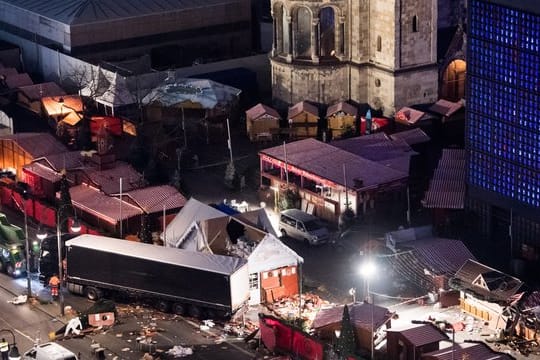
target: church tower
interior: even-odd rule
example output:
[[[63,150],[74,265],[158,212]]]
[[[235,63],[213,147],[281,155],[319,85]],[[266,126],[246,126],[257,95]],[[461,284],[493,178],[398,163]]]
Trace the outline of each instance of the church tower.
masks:
[[[327,105],[346,100],[365,103],[389,116],[403,106],[420,103],[429,103],[437,100],[438,84],[437,49],[437,0],[272,0],[271,7],[273,22],[273,45],[270,57],[272,72],[273,97],[276,107],[283,107],[305,100]]]

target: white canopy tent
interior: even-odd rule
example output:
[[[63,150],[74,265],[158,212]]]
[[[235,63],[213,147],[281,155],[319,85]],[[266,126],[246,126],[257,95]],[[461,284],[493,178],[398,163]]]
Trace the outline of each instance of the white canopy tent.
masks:
[[[218,210],[199,201],[192,197],[190,198],[182,209],[173,220],[169,223],[161,237],[164,242],[165,246],[179,248],[196,251],[199,249],[198,243],[199,241],[193,236],[198,233],[198,221],[203,220],[221,217],[225,216],[226,214]]]

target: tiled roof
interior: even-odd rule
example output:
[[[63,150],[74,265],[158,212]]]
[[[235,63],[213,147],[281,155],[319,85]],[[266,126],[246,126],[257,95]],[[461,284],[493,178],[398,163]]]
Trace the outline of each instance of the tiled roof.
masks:
[[[429,142],[430,138],[422,129],[418,128],[407,130],[392,134],[390,137],[395,140],[400,139],[404,140],[408,145],[414,145],[422,143]]]
[[[417,347],[425,345],[439,342],[443,340],[448,340],[449,338],[441,329],[436,326],[432,324],[412,324],[405,327],[399,328],[392,328],[385,330],[388,332],[399,333],[406,339],[414,346]]]
[[[430,271],[433,275],[448,275],[453,276],[465,262],[471,259],[475,259],[475,257],[462,241],[453,239],[439,238],[434,237],[415,240],[408,242],[399,242],[400,252],[407,248],[412,250],[409,254],[405,253],[400,255],[401,259],[395,260],[402,262],[407,266],[409,259],[411,264],[416,264],[421,272],[425,269]]]
[[[53,183],[57,182],[61,180],[62,176],[61,174],[53,170],[49,167],[44,165],[36,162],[23,166],[23,171],[32,173]]]
[[[185,197],[173,187],[168,185],[163,185],[161,186],[155,186],[138,189],[127,192],[125,195],[133,199],[145,213],[149,214],[163,211],[164,207],[166,210],[179,209],[183,207],[187,201]]]
[[[374,161],[389,168],[408,173],[410,157],[417,154],[404,140],[398,138],[394,139],[390,138],[383,133],[376,133],[374,134],[334,141],[329,144],[369,160]]]
[[[355,327],[370,328],[373,323],[375,329],[377,329],[389,320],[393,315],[387,308],[362,302],[348,305],[351,322]],[[311,328],[318,329],[333,324],[341,322],[343,314],[343,305],[320,310],[316,315]]]
[[[261,116],[266,115],[271,116],[278,119],[280,118],[280,116],[276,110],[272,108],[261,103],[259,103],[246,111],[246,118],[253,120],[259,119]]]
[[[306,101],[303,101],[296,104],[288,109],[288,119],[290,119],[294,117],[303,112],[304,112],[308,113],[317,117],[319,117],[319,112],[316,106],[315,106],[311,104]]]
[[[427,208],[464,209],[466,185],[465,187],[466,162],[466,153],[464,149],[443,149],[443,152],[428,188],[422,201],[423,206]]]
[[[296,167],[307,172],[328,180],[335,184],[345,185],[343,173],[343,165],[346,165],[347,186],[358,190],[368,188],[376,187],[397,181],[403,181],[408,177],[408,173],[396,170],[374,161],[372,161],[331,145],[314,139],[306,139],[262,150],[260,153],[276,159],[285,162],[284,146],[286,148],[288,164]]]
[[[36,162],[45,163],[49,165],[53,169],[58,172],[64,169],[69,170],[80,168],[84,167],[84,157],[82,156],[80,151],[65,151],[67,152],[52,154],[48,154],[42,157],[35,160]]]
[[[0,139],[8,139],[13,141],[20,146],[23,150],[31,155],[35,159],[47,155],[63,153],[67,151],[67,148],[50,134],[48,133],[16,133],[16,134],[0,136]]]
[[[199,0],[195,1],[177,0],[71,0],[50,0],[46,1],[40,0],[1,0],[5,3],[9,3],[32,12],[38,13],[41,17],[51,19],[62,23],[71,25],[109,21],[117,19],[139,17],[152,14],[164,14],[176,11],[197,8],[202,8],[226,2],[236,2],[239,0]]]
[[[19,91],[25,95],[28,99],[33,100],[39,100],[44,97],[58,96],[62,96],[66,94],[64,90],[60,86],[54,82],[47,82],[43,83],[26,86],[19,87]]]
[[[120,193],[120,179],[122,179],[122,192],[128,192],[132,190],[141,188],[143,185],[143,176],[139,173],[130,165],[126,163],[117,161],[112,169],[100,170],[96,168],[86,169],[85,171],[88,176],[96,187],[100,188],[105,194],[111,195]]]
[[[478,360],[515,360],[514,356],[492,350],[488,345],[482,342],[465,342],[463,343],[456,343],[453,347],[449,346],[445,348],[424,354],[432,359],[443,360],[465,359]]]
[[[121,202],[118,198],[105,195],[97,189],[86,185],[79,185],[70,188],[70,195],[74,206],[84,211],[92,214],[112,224],[116,223],[120,220],[124,220],[139,215],[143,214],[143,211],[137,207],[125,201]],[[120,204],[122,204],[121,217],[120,216]]]
[[[451,283],[454,287],[464,291],[469,291],[473,293],[477,296],[490,301],[496,301],[505,302],[521,288],[523,282],[518,279],[487,266],[473,260],[468,260],[457,272]]]
[[[358,109],[354,106],[346,102],[342,101],[329,107],[326,114],[327,117],[335,114],[336,113],[341,111],[349,115],[357,116],[358,113]]]

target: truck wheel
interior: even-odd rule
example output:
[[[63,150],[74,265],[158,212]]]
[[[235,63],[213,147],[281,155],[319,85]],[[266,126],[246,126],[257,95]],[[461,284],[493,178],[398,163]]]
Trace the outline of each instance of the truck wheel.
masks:
[[[172,308],[172,312],[177,315],[183,315],[186,313],[187,307],[185,304],[181,303],[174,303]]]
[[[6,267],[6,273],[11,277],[15,277],[15,270],[12,264],[8,264]]]
[[[283,229],[280,230],[281,234],[282,239],[283,238],[287,237],[287,232]]]
[[[170,306],[169,302],[168,302],[164,300],[158,300],[154,305],[155,307],[158,311],[166,313],[169,312]]]
[[[191,305],[188,310],[188,315],[191,317],[199,319],[202,318],[203,313],[200,307],[199,307],[195,305]]]
[[[217,311],[213,309],[206,309],[205,314],[206,312],[206,318],[211,319],[216,319],[218,318],[217,313]]]
[[[102,296],[103,295],[101,290],[97,288],[93,287],[86,287],[85,291],[86,297],[90,300],[95,301],[99,300]]]

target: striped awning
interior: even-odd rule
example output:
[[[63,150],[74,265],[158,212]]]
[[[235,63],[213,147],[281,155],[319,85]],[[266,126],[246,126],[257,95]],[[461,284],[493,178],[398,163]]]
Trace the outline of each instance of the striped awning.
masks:
[[[443,149],[443,152],[428,188],[422,201],[423,207],[428,208],[453,209],[464,209],[464,203],[466,187],[465,185],[466,165],[466,153],[464,149]]]

